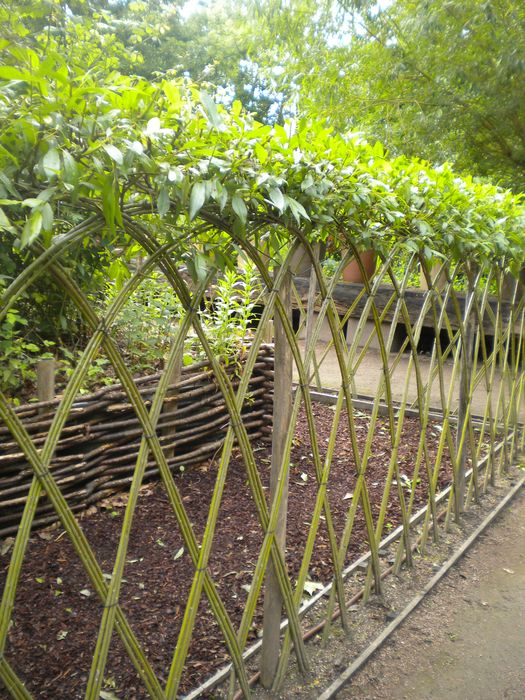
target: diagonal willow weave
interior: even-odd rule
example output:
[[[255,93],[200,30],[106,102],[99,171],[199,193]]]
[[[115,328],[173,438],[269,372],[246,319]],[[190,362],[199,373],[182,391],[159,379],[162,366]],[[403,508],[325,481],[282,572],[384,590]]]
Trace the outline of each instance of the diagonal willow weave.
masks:
[[[301,618],[304,592],[321,530],[325,533],[333,583],[325,614],[327,636],[336,605],[345,628],[348,621],[344,585],[349,549],[360,517],[370,553],[365,597],[381,591],[380,543],[388,530],[388,503],[395,497],[400,507],[400,533],[395,567],[412,563],[417,486],[422,481],[426,505],[420,537],[421,546],[440,537],[439,504],[446,504],[445,527],[485,493],[523,448],[523,372],[525,297],[522,280],[494,269],[447,261],[432,269],[424,259],[393,247],[387,257],[378,253],[376,272],[369,276],[351,240],[333,277],[324,276],[317,249],[299,234],[280,265],[269,271],[266,257],[249,239],[230,230],[231,247],[253,262],[266,288],[264,308],[236,385],[213,350],[197,310],[217,270],[213,269],[195,287],[182,274],[176,244],[162,244],[128,212],[122,216],[126,232],[148,255],[102,316],[59,262],[64,252],[80,238],[105,226],[97,214],[45,250],[33,247],[33,261],[5,293],[0,311],[3,316],[29,286],[46,273],[74,303],[90,332],[90,338],[58,405],[44,445],[36,447],[22,420],[4,396],[0,396],[0,417],[34,474],[12,551],[0,609],[0,678],[13,698],[32,698],[9,647],[10,622],[16,613],[16,593],[39,501],[45,493],[71,542],[101,603],[99,630],[84,693],[91,700],[99,699],[114,631],[118,634],[149,698],[176,698],[180,691],[202,600],[210,607],[231,659],[230,697],[238,690],[250,697],[249,674],[245,652],[261,601],[267,570],[276,585],[265,594],[276,596],[287,621],[271,681],[275,688],[284,680],[293,648],[300,670],[308,668]],[[142,429],[113,569],[109,580],[54,475],[53,456],[74,402],[100,348],[108,356]],[[173,526],[179,529],[193,568],[177,642],[162,681],[121,605],[123,575],[140,492],[149,458],[154,460],[172,511]],[[198,338],[227,408],[229,421],[218,464],[204,532],[198,537],[161,443],[159,421],[177,363],[189,331]],[[183,308],[166,363],[149,406],[131,377],[112,330],[128,299],[152,269],[160,269]],[[209,565],[235,445],[240,451],[254,511],[262,536],[241,618],[235,617]],[[290,400],[289,421],[274,427],[274,447],[280,439],[275,485],[268,494],[242,414],[257,357],[272,319],[279,325],[275,351],[291,357],[296,385],[292,396],[291,374],[284,397],[275,388],[274,404]],[[277,533],[286,510],[291,456],[301,411],[305,417],[311,454],[310,474],[316,489],[299,566],[293,570]],[[335,518],[330,486],[341,425],[347,432],[355,481],[343,522]],[[375,435],[386,428],[389,442],[378,508],[374,507],[367,471],[373,458]],[[320,444],[314,386],[333,403],[333,422],[327,442]],[[407,417],[418,419],[420,431],[409,474],[400,462]],[[285,294],[300,254],[309,261],[310,278],[294,277],[292,294]],[[356,283],[340,282],[343,271],[353,259],[358,264],[361,280]],[[450,489],[440,494],[440,478],[445,454],[450,463]],[[367,395],[367,435],[360,435],[356,417]],[[428,448],[428,434],[437,430],[435,455]],[[421,273],[425,290],[411,287]],[[292,304],[300,321],[296,330],[292,322]],[[266,620],[265,634],[273,622]]]

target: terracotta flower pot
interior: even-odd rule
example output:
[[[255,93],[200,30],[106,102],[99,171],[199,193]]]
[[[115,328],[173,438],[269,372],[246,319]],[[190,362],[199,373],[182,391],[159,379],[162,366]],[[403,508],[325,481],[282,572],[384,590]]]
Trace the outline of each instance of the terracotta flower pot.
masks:
[[[371,279],[375,273],[377,256],[374,250],[368,250],[360,253],[359,255],[367,280]],[[362,272],[356,259],[353,259],[346,267],[343,271],[342,278],[344,282],[359,283],[364,283]]]

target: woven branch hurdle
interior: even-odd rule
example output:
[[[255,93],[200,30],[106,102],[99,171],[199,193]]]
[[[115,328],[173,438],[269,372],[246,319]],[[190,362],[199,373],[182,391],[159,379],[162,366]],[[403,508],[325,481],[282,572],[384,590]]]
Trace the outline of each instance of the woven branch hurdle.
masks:
[[[123,211],[125,231],[149,256],[101,317],[60,264],[61,253],[86,234],[86,226],[76,227],[45,251],[34,247],[34,260],[4,294],[0,315],[12,307],[21,291],[45,272],[76,304],[91,334],[80,361],[52,413],[41,415],[38,406],[14,408],[0,395],[0,440],[9,453],[2,457],[2,490],[22,508],[0,607],[0,678],[13,698],[32,698],[9,647],[10,620],[16,615],[16,592],[32,526],[46,518],[59,518],[103,606],[98,637],[85,690],[85,698],[98,699],[114,630],[118,633],[149,698],[175,698],[179,692],[201,599],[205,595],[223,636],[232,662],[231,680],[225,694],[250,696],[250,685],[244,652],[269,567],[272,573],[266,594],[279,598],[265,619],[265,633],[273,634],[284,613],[289,623],[271,658],[263,658],[264,684],[276,688],[283,681],[293,647],[300,669],[309,668],[299,611],[321,520],[326,530],[334,573],[332,591],[326,611],[327,630],[337,605],[344,628],[348,621],[344,582],[345,559],[358,513],[362,513],[370,549],[370,564],[365,598],[381,591],[382,569],[378,549],[385,531],[388,500],[395,489],[400,504],[402,533],[394,568],[412,561],[414,493],[404,490],[397,458],[408,408],[418,411],[421,432],[411,480],[415,484],[422,472],[426,473],[428,506],[420,537],[422,547],[439,537],[442,526],[437,518],[438,476],[444,449],[451,455],[453,478],[445,527],[482,495],[523,449],[523,366],[525,315],[523,286],[520,278],[508,278],[502,269],[476,268],[467,262],[443,261],[438,285],[424,257],[405,256],[403,277],[396,276],[394,264],[400,252],[394,245],[388,255],[380,254],[376,273],[368,279],[352,240],[333,278],[324,277],[317,252],[298,230],[282,264],[269,273],[266,259],[249,238],[228,228],[232,243],[255,263],[267,291],[262,317],[239,374],[231,374],[213,352],[196,310],[214,274],[213,270],[193,288],[182,275],[172,247],[161,245],[141,220],[136,207]],[[141,485],[153,472],[161,479],[194,570],[178,641],[163,685],[120,605],[119,598],[131,528]],[[208,371],[181,380],[175,389],[201,392],[216,401],[217,415],[203,408],[203,417],[228,426],[212,449],[218,451],[218,469],[204,534],[198,539],[172,473],[173,465],[201,457],[195,442],[204,438],[185,429],[185,401],[177,402],[177,413],[162,413],[173,388],[170,380],[190,328],[206,353]],[[233,620],[208,566],[234,444],[238,446],[263,537],[241,620]],[[162,271],[184,308],[163,373],[138,383],[133,380],[110,330],[124,305],[150,268]],[[89,475],[96,481],[99,473],[121,475],[119,464],[125,464],[126,476],[111,482],[129,495],[111,579],[107,580],[76,516],[67,469],[101,469]],[[289,576],[283,542],[276,534],[285,509],[291,450],[300,409],[306,413],[312,457],[309,468],[318,488],[298,575]],[[286,418],[273,426],[274,476],[270,501],[266,499],[253,446],[254,435],[265,431],[271,361],[263,342],[270,319],[279,320],[276,355],[292,359],[283,366],[274,405],[290,399]],[[347,424],[356,472],[356,483],[342,531],[334,526],[328,490],[339,422]],[[385,471],[380,512],[373,514],[366,475],[380,411],[386,408],[392,449]],[[310,384],[325,381],[328,362],[339,371],[332,430],[326,447],[319,444]],[[106,353],[122,386],[117,397],[114,387],[96,394],[89,409],[78,392],[100,347]],[[360,394],[360,381],[372,354],[376,357],[377,378],[364,446],[358,440],[352,403]],[[104,453],[93,455],[108,437],[103,423],[90,425],[90,441],[82,455],[65,448],[97,413],[115,407],[118,417],[111,430],[112,446]],[[335,298],[342,271],[353,257],[362,266],[363,282],[345,309]],[[309,295],[297,289],[285,294],[301,246],[311,265]],[[430,413],[442,415],[437,456],[431,460],[425,438]],[[421,268],[429,283],[416,305],[409,305],[409,280]],[[505,443],[500,455],[490,448],[483,472],[478,467],[483,443],[493,446],[498,438]],[[417,352],[425,328],[435,337],[429,358]],[[294,332],[291,321],[292,299],[302,315],[298,334]],[[21,496],[12,480],[21,469],[27,479]],[[95,214],[88,222],[93,231],[105,224]],[[355,321],[350,340],[342,332],[350,319]],[[185,438],[191,439],[191,452],[182,458]],[[135,441],[120,453],[119,439]],[[255,416],[246,414],[247,399],[252,400]],[[175,426],[174,441],[165,434],[167,426]],[[107,484],[99,482],[95,486],[100,496]],[[319,341],[327,325],[330,340]],[[403,341],[395,342],[400,326],[404,331]],[[466,457],[471,461],[470,477],[466,478]],[[305,341],[301,340],[302,327],[308,328]],[[292,379],[298,387],[292,397]],[[477,415],[477,433],[471,417]]]
[[[138,419],[121,386],[117,383],[85,396],[74,402],[51,463],[50,468],[70,507],[75,512],[127,488],[131,479],[142,432]],[[206,362],[182,368],[183,380],[169,386],[163,413],[158,422],[161,444],[166,454],[168,466],[176,471],[212,458],[221,447],[226,433],[229,413]],[[16,533],[31,484],[31,469],[6,427],[0,427],[0,537]],[[271,346],[262,346],[249,383],[249,396],[241,415],[252,440],[271,434],[273,382],[273,350]],[[44,445],[59,399],[21,405],[13,409],[37,448]],[[145,405],[149,407],[160,377],[158,373],[134,381]],[[51,504],[42,498],[32,526],[50,525],[59,519]],[[148,480],[157,478],[159,473],[154,460],[149,459],[143,479]],[[233,363],[227,369],[229,376],[236,371]],[[238,386],[238,380],[231,378],[232,386]]]

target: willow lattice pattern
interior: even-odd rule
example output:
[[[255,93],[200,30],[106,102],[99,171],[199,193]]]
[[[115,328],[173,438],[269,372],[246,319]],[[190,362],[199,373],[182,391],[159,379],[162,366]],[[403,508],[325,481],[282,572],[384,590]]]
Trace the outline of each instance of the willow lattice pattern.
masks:
[[[46,425],[45,440],[36,441],[20,413],[1,395],[0,412],[5,432],[16,445],[32,477],[24,501],[4,583],[0,615],[0,677],[10,695],[20,699],[39,695],[11,650],[10,635],[17,618],[17,592],[30,537],[44,494],[71,543],[100,602],[99,629],[82,693],[92,700],[100,696],[115,631],[142,684],[138,697],[173,698],[191,689],[186,676],[197,622],[205,600],[231,662],[231,677],[224,693],[250,695],[250,680],[245,652],[264,616],[261,667],[262,684],[277,687],[284,677],[293,650],[301,670],[309,668],[300,613],[320,540],[330,573],[332,592],[325,613],[328,622],[339,605],[343,627],[348,626],[344,580],[350,554],[366,540],[370,549],[367,594],[381,591],[380,542],[388,531],[389,502],[398,503],[400,537],[395,566],[412,561],[414,535],[410,527],[416,509],[426,502],[420,546],[440,536],[439,502],[445,505],[445,524],[479,498],[522,448],[524,307],[523,282],[499,270],[444,262],[436,269],[416,254],[408,256],[394,248],[387,258],[378,254],[374,270],[367,275],[357,250],[350,245],[332,277],[325,277],[319,259],[319,247],[297,239],[281,264],[270,273],[264,255],[242,237],[232,236],[232,245],[255,264],[265,289],[260,316],[242,362],[233,374],[212,349],[199,309],[215,274],[213,269],[196,284],[183,275],[174,245],[159,245],[153,234],[125,214],[126,230],[148,256],[102,315],[60,263],[62,252],[86,234],[86,224],[75,228],[46,250],[33,247],[34,260],[5,292],[1,313],[13,308],[21,292],[45,274],[74,302],[90,333],[80,359]],[[100,351],[108,358],[121,385],[140,436],[133,459],[123,518],[114,524],[121,531],[111,573],[104,573],[96,549],[86,535],[76,506],[67,499],[53,459],[90,367]],[[153,464],[171,510],[171,528],[179,531],[192,576],[172,632],[176,639],[169,664],[161,670],[148,653],[152,641],[133,632],[133,610],[122,605],[124,577],[134,519],[146,474]],[[183,496],[162,419],[188,334],[196,337],[226,410],[225,431],[216,452],[213,491],[202,500],[209,505],[204,527],[197,533]],[[167,279],[183,310],[174,328],[169,356],[147,399],[131,376],[113,328],[131,295],[155,268]],[[224,526],[222,506],[235,460],[240,460],[249,495],[246,500],[258,527],[258,546],[252,557],[240,613],[209,562],[216,551],[217,532]],[[275,376],[266,398],[274,401],[270,475],[263,473],[257,451],[261,449],[246,423],[245,407],[253,400],[253,381],[273,318],[275,343]],[[301,468],[313,489],[300,552],[285,553],[286,515],[292,450],[298,438],[306,444],[308,456]],[[344,513],[335,515],[331,481],[343,439],[348,458],[341,468],[352,474],[352,488],[344,502]],[[381,482],[372,484],[366,474],[376,454],[375,439],[384,432],[388,443]],[[320,436],[317,397],[332,401],[331,424],[326,437]],[[407,467],[401,458],[408,423],[417,430],[416,445]],[[352,258],[359,265],[361,281],[350,283],[339,281]],[[449,465],[449,490],[443,498],[440,473],[445,455]],[[413,289],[414,275],[422,272],[425,289]],[[87,223],[95,230],[105,224],[96,214]],[[429,430],[435,432],[435,450],[429,449]],[[282,635],[279,626],[282,613],[288,621]]]

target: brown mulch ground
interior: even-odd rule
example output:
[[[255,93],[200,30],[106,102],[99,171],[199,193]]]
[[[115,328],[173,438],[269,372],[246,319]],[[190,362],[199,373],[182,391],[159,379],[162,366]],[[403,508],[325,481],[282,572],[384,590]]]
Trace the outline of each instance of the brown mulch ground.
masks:
[[[49,699],[83,697],[101,617],[102,608],[67,536],[60,527],[39,533],[33,533],[23,565],[6,652],[7,657],[36,698]],[[161,484],[145,486],[136,511],[121,594],[121,605],[161,680],[166,680],[194,571]],[[262,537],[242,460],[238,454],[231,462],[221,508],[209,568],[235,626],[240,621]],[[298,572],[315,501],[316,485],[305,413],[300,415],[291,461],[287,548],[287,563],[292,577]],[[229,659],[227,650],[206,601],[202,600],[180,691],[189,691]],[[125,495],[89,509],[80,522],[104,572],[111,574],[126,499]],[[341,421],[328,491],[334,524],[338,535],[342,532],[356,478],[346,423]],[[213,462],[175,476],[183,501],[198,537],[203,534],[217,469]],[[104,681],[105,690],[122,699],[147,698],[146,692],[127,657],[119,638],[114,634]],[[379,511],[391,449],[387,418],[379,418],[375,431],[372,456],[367,469],[367,482],[375,517]],[[420,435],[418,419],[406,418],[398,461],[400,471],[410,480]],[[333,574],[325,526],[320,526],[310,568],[312,581],[328,582]],[[322,453],[326,448],[334,415],[333,408],[316,404],[316,427]],[[367,547],[364,521],[359,507],[347,557],[348,563]],[[262,442],[254,446],[263,485],[269,482],[269,445]],[[399,523],[400,508],[395,487],[389,498],[385,532]],[[356,421],[359,444],[363,446],[368,433],[369,415],[357,412]],[[432,423],[427,430],[427,443],[431,460],[436,454],[440,428]],[[416,487],[415,507],[425,503],[426,481],[424,473]],[[442,486],[450,481],[450,462],[445,452],[438,485]],[[5,551],[0,560],[0,584],[2,588],[11,553]],[[255,639],[262,620],[258,609],[251,638]]]

